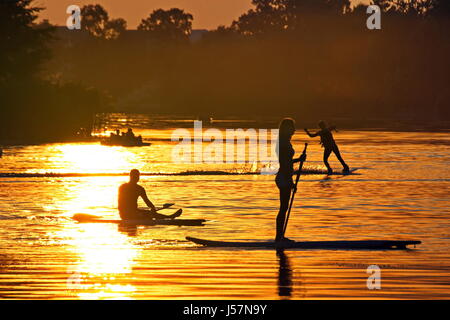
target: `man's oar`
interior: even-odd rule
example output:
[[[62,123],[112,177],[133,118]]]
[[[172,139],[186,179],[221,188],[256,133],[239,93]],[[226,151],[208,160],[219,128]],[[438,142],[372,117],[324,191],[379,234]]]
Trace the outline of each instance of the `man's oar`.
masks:
[[[297,187],[301,173],[304,161],[300,161],[299,168],[298,172],[297,173],[296,179],[291,198],[290,204],[286,218],[284,225],[283,234],[282,232],[282,237],[283,239],[286,231],[289,218],[295,195],[297,190]],[[305,143],[305,146],[302,155],[306,155],[306,151],[307,149],[308,143]]]
[[[166,203],[160,208],[156,208],[156,212],[157,211],[171,207],[176,203]]]

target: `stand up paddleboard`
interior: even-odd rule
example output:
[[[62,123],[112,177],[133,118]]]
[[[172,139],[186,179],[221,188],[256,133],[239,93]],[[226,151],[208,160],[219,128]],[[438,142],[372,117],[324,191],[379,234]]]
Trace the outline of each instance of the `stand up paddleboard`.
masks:
[[[112,223],[126,225],[141,225],[145,226],[166,225],[189,226],[203,226],[206,220],[202,219],[177,219],[179,218],[171,219],[149,219],[131,220],[111,219],[107,219],[101,218],[87,214],[76,214],[71,218],[81,223]]]
[[[407,245],[416,245],[421,243],[421,241],[400,241],[378,240],[345,241],[320,241],[298,242],[236,242],[214,241],[190,237],[186,237],[187,240],[197,244],[209,247],[238,248],[254,248],[277,249],[287,249],[291,248],[306,249],[361,249],[372,250],[379,249],[407,249]]]

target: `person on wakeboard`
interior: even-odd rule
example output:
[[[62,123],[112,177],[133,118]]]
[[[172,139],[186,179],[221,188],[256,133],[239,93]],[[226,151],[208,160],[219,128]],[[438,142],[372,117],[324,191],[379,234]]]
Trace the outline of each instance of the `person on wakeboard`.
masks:
[[[325,121],[319,121],[318,125],[321,130],[315,133],[310,133],[305,127],[305,131],[309,137],[313,137],[320,136],[321,142],[322,147],[324,148],[323,161],[328,170],[328,174],[332,174],[334,172],[328,162],[328,159],[332,151],[334,153],[342,165],[344,174],[350,171],[348,166],[343,159],[341,155],[338,147],[333,137],[332,130],[337,131],[335,126],[328,126]]]
[[[144,188],[138,184],[140,177],[140,172],[136,169],[130,170],[130,178],[128,183],[124,183],[119,187],[118,198],[118,209],[122,220],[158,219],[173,219],[180,216],[182,213],[181,209],[171,215],[165,215],[157,213],[154,204],[149,199]],[[139,209],[137,202],[140,196],[151,210],[143,209]]]

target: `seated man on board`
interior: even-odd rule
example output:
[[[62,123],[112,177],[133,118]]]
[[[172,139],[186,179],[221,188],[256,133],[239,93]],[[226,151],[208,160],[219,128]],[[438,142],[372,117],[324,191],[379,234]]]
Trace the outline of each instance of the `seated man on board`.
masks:
[[[157,210],[147,196],[144,188],[138,184],[140,176],[140,172],[136,169],[130,170],[130,179],[128,183],[124,183],[119,187],[118,200],[118,205],[119,213],[123,221],[124,220],[155,219],[173,219],[181,215],[181,209],[171,215],[165,215],[157,213]],[[139,209],[137,203],[140,196],[151,210]]]

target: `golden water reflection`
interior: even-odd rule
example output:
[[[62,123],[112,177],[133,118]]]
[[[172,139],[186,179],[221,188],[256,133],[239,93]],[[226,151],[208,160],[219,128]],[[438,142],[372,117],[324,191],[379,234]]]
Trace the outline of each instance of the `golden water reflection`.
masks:
[[[69,246],[69,250],[73,252],[78,259],[77,263],[68,269],[68,290],[71,294],[83,299],[124,299],[128,298],[137,290],[134,286],[126,281],[133,270],[134,261],[140,255],[140,248],[132,243],[128,237],[121,233],[117,232],[117,227],[113,227],[108,225],[92,224],[79,224],[76,228],[70,227],[58,232],[56,236],[66,240],[66,242]]]
[[[136,154],[126,148],[118,147],[105,146],[97,144],[59,144],[49,148],[47,152],[51,156],[47,159],[51,167],[58,168],[58,172],[79,173],[92,173],[115,172],[120,172],[136,163]]]
[[[126,276],[132,273],[134,261],[139,254],[140,248],[134,244],[126,234],[118,232],[116,225],[87,224],[74,224],[70,223],[64,229],[56,232],[55,238],[64,239],[63,243],[67,244],[77,259],[77,263],[69,267],[67,285],[69,294],[82,299],[127,299],[136,289],[133,285],[124,280]],[[107,215],[112,216],[116,215],[117,188],[124,178],[120,177],[92,177],[77,181],[64,181],[65,196],[63,200],[48,205],[45,210],[62,212],[64,216],[70,217],[76,213],[85,213],[103,216]],[[117,172],[126,167],[130,167],[134,155],[123,148],[114,148],[97,145],[71,145],[59,145],[55,147],[58,155],[50,161],[59,162],[60,167],[66,172],[89,173],[95,173],[108,171]]]
[[[64,179],[65,196],[64,201],[56,202],[47,205],[46,207],[48,211],[56,210],[62,212],[65,216],[70,217],[77,213],[84,213],[102,216],[106,216],[118,218],[119,216],[116,211],[117,205],[117,194],[119,185],[126,181],[126,177],[89,177],[78,180],[72,181]]]
[[[51,238],[59,240],[76,259],[76,263],[68,267],[67,274],[67,289],[69,296],[84,299],[131,299],[137,290],[134,281],[134,267],[139,267],[139,259],[144,249],[142,241],[138,241],[139,245],[134,244],[139,233],[138,228],[123,228],[115,224],[82,224],[70,220],[62,229],[57,231],[52,234]],[[83,177],[81,178],[63,178],[59,181],[63,182],[64,196],[59,196],[59,201],[46,204],[45,210],[51,212],[60,212],[62,217],[70,218],[74,213],[84,213],[96,215],[100,217],[119,218],[117,211],[117,191],[120,184],[126,181],[127,177]],[[153,240],[148,240],[149,245],[153,245]]]

